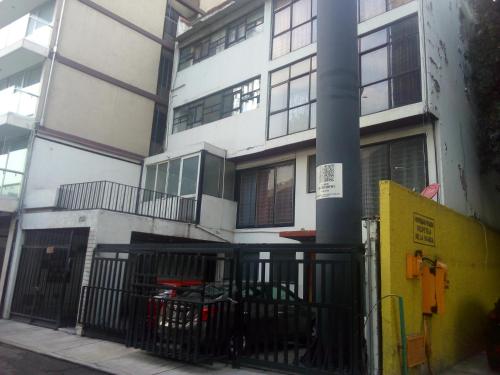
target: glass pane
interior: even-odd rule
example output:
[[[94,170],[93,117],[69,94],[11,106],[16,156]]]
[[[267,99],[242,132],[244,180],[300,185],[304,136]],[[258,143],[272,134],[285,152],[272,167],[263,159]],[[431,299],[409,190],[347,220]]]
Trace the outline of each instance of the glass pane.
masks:
[[[316,17],[317,15],[317,0],[312,0],[312,17]]]
[[[385,44],[388,42],[388,38],[387,29],[384,29],[367,35],[360,38],[360,52],[363,52]]]
[[[370,217],[379,213],[379,181],[389,179],[390,177],[388,161],[388,149],[387,145],[376,145],[378,146],[362,147],[361,152],[362,180],[363,214],[364,217]]]
[[[255,225],[255,214],[256,192],[256,172],[250,173],[242,173],[240,176],[239,192],[238,209],[238,225],[243,227],[247,226],[251,226]]]
[[[418,35],[416,34],[410,37],[394,42],[391,46],[391,75],[396,75],[419,69],[420,67],[420,56]]]
[[[311,74],[311,83],[310,94],[310,98],[311,100],[315,100],[317,97],[317,73],[315,72]]]
[[[389,108],[388,83],[389,82],[386,81],[373,85],[365,87],[361,90],[361,114],[364,115],[381,111]]]
[[[419,194],[426,187],[426,166],[425,141],[424,137],[413,138],[398,141],[390,143],[390,156],[391,180],[396,182]]]
[[[310,69],[310,65],[311,63],[309,58],[307,59],[302,61],[295,64],[291,66],[291,77],[293,78],[306,73],[309,73]]]
[[[288,113],[289,112],[286,111],[270,116],[269,121],[269,139],[275,138],[281,136],[286,135],[287,131],[287,123]]]
[[[279,86],[273,87],[271,90],[271,95],[270,112],[274,112],[281,109],[287,108],[288,98],[288,84],[286,83]]]
[[[421,79],[420,70],[414,72],[397,77],[392,80],[392,106],[393,108],[414,103],[420,102],[422,98],[421,87]]]
[[[222,187],[223,159],[219,157],[209,154],[205,154],[205,161],[203,179],[203,193],[209,195],[217,197],[221,197]]]
[[[274,35],[276,35],[281,33],[289,29],[290,29],[290,7],[288,7],[275,13],[274,24]]]
[[[1,179],[3,176],[3,181],[0,194],[14,197],[18,197],[20,193],[21,186],[23,177],[23,174],[19,173],[8,172],[4,172],[0,177]]]
[[[286,33],[274,38],[273,43],[273,54],[272,52],[273,59],[284,55],[290,52],[290,32],[286,32]]]
[[[188,195],[192,195],[196,194],[197,187],[198,173],[198,161],[200,157],[197,156],[183,159],[182,168],[182,175],[181,188],[180,195],[183,196]]]
[[[311,23],[308,23],[295,29],[293,29],[292,34],[292,50],[296,50],[310,44],[311,42]]]
[[[266,170],[261,170],[257,172],[257,182],[256,205],[256,225],[266,225],[273,224],[274,204],[274,169],[270,169]]]
[[[317,19],[314,19],[312,23],[312,43],[317,42]]]
[[[317,106],[316,102],[312,103],[311,104],[311,119],[310,128],[316,128],[317,124]]]
[[[294,164],[278,166],[276,169],[275,215],[274,224],[292,224],[294,220]]]
[[[156,182],[156,186],[155,190],[159,192],[164,193],[166,192],[166,183],[168,168],[168,163],[163,163],[158,165],[157,177]]]
[[[388,0],[388,9],[391,10],[396,8],[409,2],[413,0]]]
[[[292,22],[292,27],[297,26],[307,21],[311,18],[311,0],[300,0],[293,3]]]
[[[308,157],[308,192],[315,192],[316,190],[316,155],[312,155]]]
[[[388,77],[388,71],[387,48],[385,47],[380,49],[379,49],[361,56],[361,79],[362,85],[366,85],[370,83],[385,79]]]
[[[24,172],[25,166],[26,157],[27,153],[27,149],[21,149],[9,152],[7,165],[7,169],[18,172]]]
[[[274,3],[275,9],[279,9],[285,6],[290,4],[292,0],[275,0]]]
[[[311,58],[311,70],[316,70],[317,68],[317,57],[316,55]]]
[[[304,77],[296,79],[290,82],[290,108],[303,104],[307,103],[309,100],[309,76],[304,76]]]
[[[282,69],[271,74],[271,85],[273,85],[273,86],[277,84],[288,80],[289,76],[289,67]]]
[[[307,130],[309,127],[309,104],[301,107],[296,108],[289,111],[289,134],[301,131]]]
[[[386,10],[386,0],[359,0],[359,10],[360,16],[359,14],[360,21],[363,21],[380,14],[384,13]]]
[[[226,161],[225,171],[224,184],[224,193],[223,195],[224,199],[230,200],[234,200],[235,181],[236,177],[236,172],[235,163]]]
[[[146,170],[145,189],[149,190],[153,190],[155,189],[156,171],[156,165],[147,165]]]
[[[180,171],[181,159],[174,159],[176,160],[171,160],[169,163],[168,179],[167,186],[167,193],[171,195],[179,195],[179,181]]]

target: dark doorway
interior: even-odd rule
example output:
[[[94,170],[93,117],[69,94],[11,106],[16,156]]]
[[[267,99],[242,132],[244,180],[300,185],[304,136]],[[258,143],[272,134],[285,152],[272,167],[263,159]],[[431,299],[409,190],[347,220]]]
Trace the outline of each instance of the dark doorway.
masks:
[[[25,238],[22,250],[11,313],[13,317],[56,328],[75,325],[76,323],[81,285],[89,232],[89,228],[77,228],[75,229],[34,230],[25,231]]]

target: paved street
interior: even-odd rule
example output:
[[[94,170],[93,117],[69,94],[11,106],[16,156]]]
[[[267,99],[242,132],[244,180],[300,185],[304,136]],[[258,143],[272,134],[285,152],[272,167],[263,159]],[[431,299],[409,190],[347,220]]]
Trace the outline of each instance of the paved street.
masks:
[[[5,344],[0,343],[0,375],[24,375],[28,374],[33,375],[55,374],[74,375],[98,375],[106,373],[88,368],[69,362],[42,355]]]

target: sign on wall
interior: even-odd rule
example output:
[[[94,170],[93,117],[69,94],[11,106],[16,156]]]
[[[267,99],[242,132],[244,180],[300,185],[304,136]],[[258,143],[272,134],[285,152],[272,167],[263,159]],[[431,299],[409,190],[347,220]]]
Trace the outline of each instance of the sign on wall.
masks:
[[[417,213],[413,213],[413,239],[415,243],[431,246],[435,247],[435,220],[433,219]]]
[[[318,166],[316,172],[316,199],[335,198],[343,198],[343,180],[342,171],[343,163],[331,163]]]

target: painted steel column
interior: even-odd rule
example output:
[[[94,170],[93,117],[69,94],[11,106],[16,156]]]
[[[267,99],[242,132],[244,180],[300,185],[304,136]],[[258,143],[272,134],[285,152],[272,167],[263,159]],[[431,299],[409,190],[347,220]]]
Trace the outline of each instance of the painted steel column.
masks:
[[[358,246],[361,242],[361,182],[359,126],[359,83],[357,35],[357,2],[352,0],[318,0],[318,85],[316,156],[317,170],[317,186],[316,217],[317,243],[324,243],[354,245]]]

